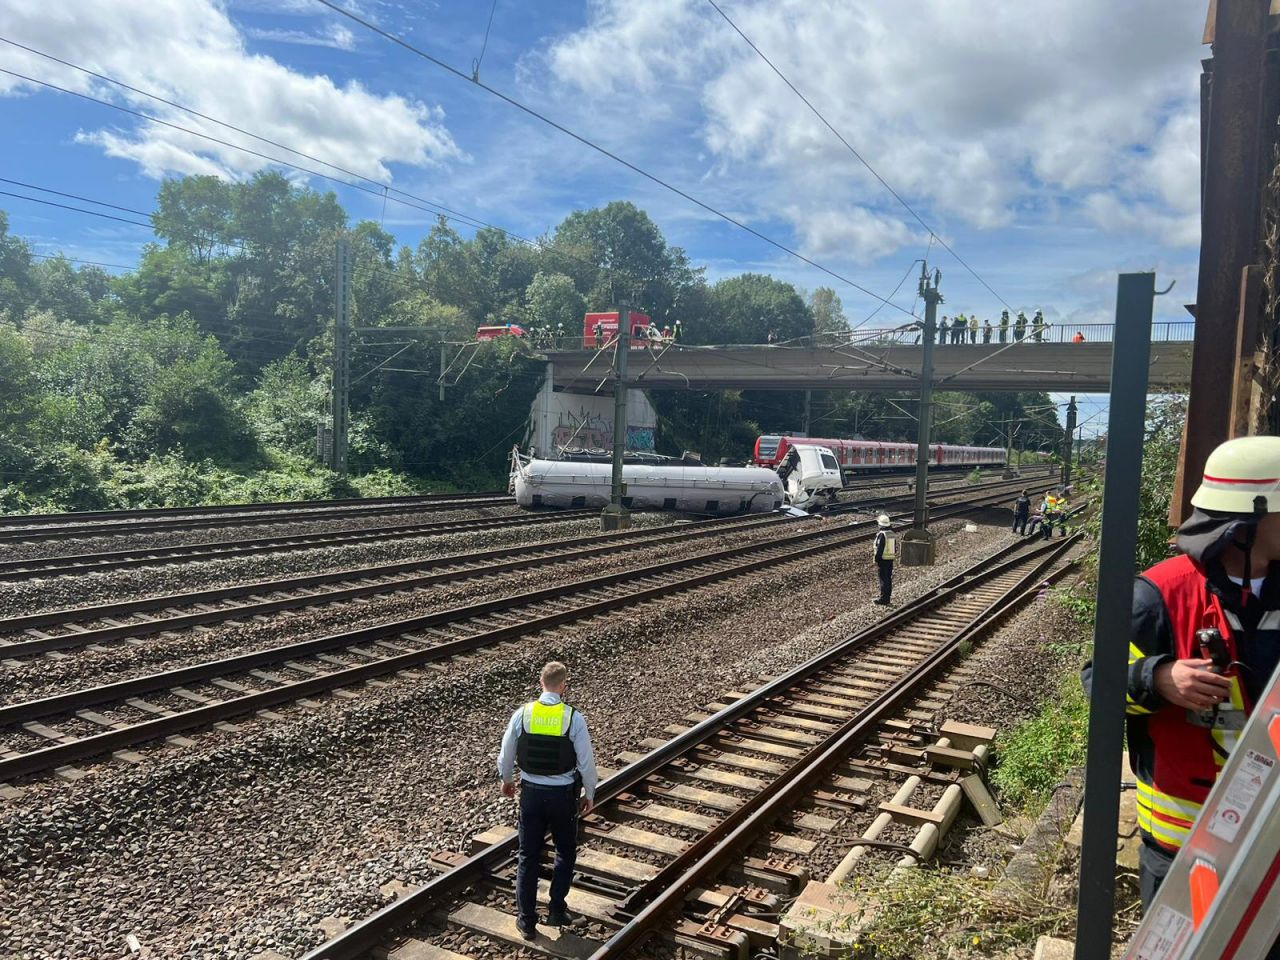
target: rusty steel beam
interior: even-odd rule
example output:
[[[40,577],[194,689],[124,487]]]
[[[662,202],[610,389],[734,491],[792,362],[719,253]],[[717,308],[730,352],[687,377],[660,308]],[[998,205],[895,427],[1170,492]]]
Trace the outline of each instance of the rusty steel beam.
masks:
[[[1228,438],[1251,435],[1257,431],[1259,407],[1255,382],[1258,371],[1257,350],[1259,341],[1261,302],[1263,291],[1263,267],[1258,264],[1249,264],[1242,273],[1240,285],[1240,306],[1237,327],[1235,377],[1232,386],[1231,416]]]
[[[1212,17],[1213,61],[1205,66],[1209,74],[1208,128],[1201,141],[1207,145],[1207,155],[1203,157],[1202,234],[1189,405],[1177,480],[1171,510],[1171,521],[1178,524],[1190,513],[1190,497],[1196,488],[1209,452],[1228,437],[1232,406],[1231,391],[1222,387],[1235,381],[1237,332],[1241,270],[1257,259],[1260,234],[1261,155],[1263,151],[1263,80],[1269,0],[1218,0]]]

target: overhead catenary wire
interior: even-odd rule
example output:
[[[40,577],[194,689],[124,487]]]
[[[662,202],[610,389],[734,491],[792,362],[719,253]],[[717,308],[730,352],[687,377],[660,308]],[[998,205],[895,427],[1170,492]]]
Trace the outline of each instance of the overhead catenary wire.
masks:
[[[329,0],[314,0],[324,6],[458,78],[472,84],[513,107],[546,124],[588,148],[625,167],[640,176],[755,237],[765,243],[905,314],[912,315],[908,311],[853,280],[767,235],[739,219],[694,196],[681,188],[654,174],[509,95],[468,75],[395,34]]]
[[[115,78],[10,39],[0,35],[0,41],[188,114],[331,169],[370,186],[364,186],[253,149],[92,95],[1,67],[0,73],[99,105],[151,123],[169,128],[317,178],[359,190],[382,199],[384,208],[388,199],[403,206],[442,217],[447,221],[456,222],[475,229],[493,229],[512,241],[537,249],[547,249],[546,244],[539,240],[531,239],[472,215],[460,212],[438,202],[392,186],[311,154],[162,96],[142,89]],[[568,260],[598,266],[566,251],[557,251]]]
[[[817,108],[736,24],[714,0],[706,0],[725,21],[770,68],[819,120],[903,207],[971,275],[990,293],[1012,312],[1013,307],[949,245],[881,175],[862,155],[826,118]],[[326,4],[328,0],[317,0]]]

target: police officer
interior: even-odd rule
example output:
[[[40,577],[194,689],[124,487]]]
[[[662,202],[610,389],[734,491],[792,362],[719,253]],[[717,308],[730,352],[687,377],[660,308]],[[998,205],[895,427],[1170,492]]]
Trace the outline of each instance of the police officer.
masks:
[[[1137,779],[1137,813],[1143,845],[1140,851],[1140,888],[1144,908],[1149,907],[1178,850],[1182,847],[1247,718],[1280,661],[1280,437],[1256,436],[1233,439],[1215,448],[1205,463],[1202,482],[1192,499],[1193,512],[1176,533],[1179,555],[1158,563],[1138,577],[1133,598],[1126,708],[1130,760]],[[1083,680],[1088,691],[1092,677],[1092,664],[1085,665]],[[1267,960],[1280,958],[1280,947],[1272,946]]]
[[[1014,503],[1014,515],[1012,531],[1025,537],[1030,511],[1030,499],[1027,491],[1023,490]]]
[[[874,547],[880,587],[880,597],[874,602],[878,605],[890,605],[891,599],[894,561],[896,557],[896,534],[892,531],[890,518],[882,513],[877,519],[879,530],[875,539]]]
[[[585,795],[581,808],[584,815],[591,812],[598,778],[591,741],[584,716],[562,701],[569,673],[563,662],[548,662],[541,671],[542,696],[514,711],[502,741],[497,764],[504,797],[515,797],[514,769],[517,765],[521,772],[519,823],[519,850],[516,885],[517,926],[524,940],[536,940],[536,894],[546,834],[550,831],[556,852],[546,923],[551,926],[563,926],[572,922],[565,901],[575,869],[580,788]]]
[[[1010,325],[1009,311],[1003,309],[999,326],[999,343],[1006,343]]]

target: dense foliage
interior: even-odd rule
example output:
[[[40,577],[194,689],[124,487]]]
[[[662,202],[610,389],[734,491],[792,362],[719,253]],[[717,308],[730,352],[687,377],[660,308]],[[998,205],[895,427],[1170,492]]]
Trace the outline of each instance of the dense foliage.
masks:
[[[535,245],[486,227],[465,238],[442,217],[416,248],[402,246],[376,222],[351,223],[334,195],[298,187],[276,173],[265,173],[241,183],[198,175],[163,183],[156,202],[155,235],[134,270],[112,275],[97,266],[35,254],[0,215],[0,511],[169,504],[436,487],[492,487],[504,482],[506,451],[521,440],[543,370],[523,344],[509,339],[475,346],[477,325],[515,322],[536,330],[580,332],[583,311],[612,308],[621,298],[692,343],[760,342],[850,331],[839,297],[828,287],[807,294],[773,277],[750,273],[709,282],[644,212],[626,201],[574,213]],[[660,451],[697,450],[709,458],[745,459],[758,432],[800,430],[806,398],[798,393],[657,394]],[[347,237],[353,255],[353,339],[351,457],[354,478],[348,486],[316,462],[316,432],[328,417],[334,322],[335,242]],[[1058,441],[1057,418],[1044,394],[989,396],[942,394],[937,420],[940,441],[1003,444],[995,422],[1007,414],[1024,420],[1017,441],[1032,449]],[[830,391],[810,397],[810,434],[914,439],[914,403],[908,396]],[[443,365],[449,369],[443,400],[436,383]]]

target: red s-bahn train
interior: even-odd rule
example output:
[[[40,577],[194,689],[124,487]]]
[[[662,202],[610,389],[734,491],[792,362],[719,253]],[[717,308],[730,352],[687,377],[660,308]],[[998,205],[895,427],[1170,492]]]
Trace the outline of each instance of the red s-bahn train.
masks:
[[[916,462],[916,443],[861,440],[807,438],[765,434],[756,440],[753,462],[757,465],[774,468],[784,461],[795,443],[827,447],[834,453],[845,477],[859,474],[912,470]],[[940,444],[929,447],[929,463],[931,467],[965,469],[981,466],[1003,466],[1006,462],[1006,449]]]

